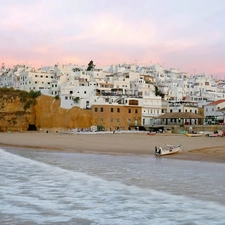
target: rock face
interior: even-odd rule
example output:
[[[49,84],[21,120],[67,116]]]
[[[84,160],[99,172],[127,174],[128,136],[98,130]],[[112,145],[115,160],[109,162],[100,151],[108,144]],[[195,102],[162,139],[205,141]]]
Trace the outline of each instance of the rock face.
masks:
[[[4,94],[0,99],[0,131],[11,131],[9,130],[16,131],[23,131],[28,129],[29,124],[34,124],[35,118],[34,108],[32,107],[28,109],[25,112],[24,107],[24,103],[19,100],[21,99],[17,96],[10,95],[8,94]]]
[[[83,110],[77,107],[74,107],[68,110],[66,109],[60,108],[60,100],[57,100],[53,97],[42,95],[36,99],[37,103],[33,106],[29,107],[28,109],[24,110],[24,103],[20,101],[19,97],[13,97],[8,94],[0,97],[0,131],[27,131],[29,127],[36,127],[37,130],[46,130],[59,131],[72,129],[77,128],[87,128],[91,127],[94,123],[92,118],[91,111],[87,110]]]

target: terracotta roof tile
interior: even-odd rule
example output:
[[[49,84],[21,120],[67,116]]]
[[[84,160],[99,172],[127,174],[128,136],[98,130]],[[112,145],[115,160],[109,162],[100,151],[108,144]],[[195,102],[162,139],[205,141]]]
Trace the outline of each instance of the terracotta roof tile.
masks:
[[[207,106],[212,105],[217,105],[221,103],[225,102],[225,99],[222,99],[215,101],[208,104],[207,105]]]

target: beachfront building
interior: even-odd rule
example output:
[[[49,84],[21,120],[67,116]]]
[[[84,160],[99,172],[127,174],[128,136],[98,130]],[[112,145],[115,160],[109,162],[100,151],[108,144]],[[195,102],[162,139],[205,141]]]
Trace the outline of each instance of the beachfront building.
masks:
[[[221,99],[216,101],[215,101],[208,104],[204,106],[204,112],[205,120],[205,124],[217,124],[224,123],[225,109],[225,99]]]
[[[158,116],[162,114],[162,100],[160,96],[155,96],[154,92],[150,91],[151,90],[147,91],[147,90],[143,92],[142,107],[142,125],[147,128],[151,126],[160,124],[160,120],[156,119]]]
[[[141,106],[138,105],[138,100],[134,99],[126,99],[124,103],[124,104],[115,103],[109,104],[102,104],[94,103],[92,106],[92,113],[95,123],[99,128],[101,130],[106,130],[110,131],[119,130],[138,130],[141,125]]]
[[[181,112],[198,114],[198,104],[197,102],[181,101],[168,101],[168,104],[167,113],[174,113]],[[174,119],[169,119],[167,120],[167,124],[172,124],[176,123],[180,125],[182,124],[182,123],[186,125],[193,124],[198,124],[198,120],[194,119],[187,119],[183,121],[181,121],[181,118],[175,118],[177,119],[172,118]]]

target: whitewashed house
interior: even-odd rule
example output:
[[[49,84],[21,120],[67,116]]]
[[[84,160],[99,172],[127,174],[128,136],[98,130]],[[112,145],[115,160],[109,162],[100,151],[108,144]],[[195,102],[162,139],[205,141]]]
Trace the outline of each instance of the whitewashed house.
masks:
[[[205,120],[205,124],[211,124],[224,123],[225,109],[224,111],[225,105],[225,99],[221,99],[216,101],[215,101],[208,104],[204,106],[204,112]]]
[[[147,127],[155,125],[160,124],[160,120],[156,119],[158,116],[162,114],[162,101],[160,96],[155,96],[154,92],[150,91],[144,91],[143,94],[142,104],[142,125],[145,127]]]
[[[53,68],[51,67],[45,67],[43,68],[38,70],[32,69],[31,68],[27,69],[21,73],[19,78],[20,80],[19,90],[24,90],[29,92],[30,90],[37,91],[41,91],[41,93],[46,94],[51,94],[51,83],[55,77],[55,73]]]
[[[198,104],[197,102],[181,101],[168,101],[168,104],[167,113],[182,112],[188,112],[196,114],[198,114]],[[188,125],[189,124],[198,124],[198,120],[196,119],[186,119],[182,122],[180,118],[176,118],[178,119],[167,119],[168,124],[175,124],[173,123],[181,124],[183,123]]]

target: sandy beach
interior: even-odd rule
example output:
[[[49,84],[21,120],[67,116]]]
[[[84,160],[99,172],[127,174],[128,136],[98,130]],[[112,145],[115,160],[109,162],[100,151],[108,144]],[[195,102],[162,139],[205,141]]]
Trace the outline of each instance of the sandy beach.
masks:
[[[202,137],[190,137],[180,134],[163,134],[159,133],[153,136],[149,136],[145,133],[123,133],[91,134],[72,134],[50,133],[28,132],[12,132],[10,133],[0,133],[0,147],[5,148],[13,147],[34,148],[50,150],[70,152],[90,153],[113,154],[121,155],[128,154],[138,154],[141,156],[154,155],[154,149],[156,145],[174,144],[175,145],[182,144],[184,148],[183,153],[166,156],[162,156],[168,158],[184,160],[190,160],[205,161],[218,162],[222,163],[225,162],[225,138],[217,137],[212,138]]]

